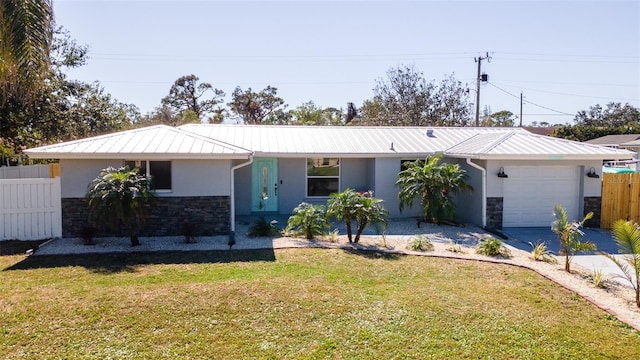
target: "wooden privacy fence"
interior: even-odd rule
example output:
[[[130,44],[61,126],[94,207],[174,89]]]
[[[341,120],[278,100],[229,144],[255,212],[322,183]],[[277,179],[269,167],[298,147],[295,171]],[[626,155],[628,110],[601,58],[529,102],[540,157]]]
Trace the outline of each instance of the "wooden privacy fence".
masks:
[[[615,221],[622,219],[640,223],[640,173],[603,173],[602,190],[601,221],[601,228],[610,229]]]
[[[60,178],[50,179],[10,179],[0,180],[0,240],[12,239],[25,240],[32,240],[61,237],[62,233]]]

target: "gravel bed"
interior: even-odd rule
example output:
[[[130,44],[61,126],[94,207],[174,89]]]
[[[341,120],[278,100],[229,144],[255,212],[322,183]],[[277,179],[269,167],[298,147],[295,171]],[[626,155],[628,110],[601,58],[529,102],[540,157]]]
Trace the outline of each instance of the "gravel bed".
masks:
[[[221,250],[230,249],[228,244],[229,238],[226,234],[221,236],[197,237],[194,243],[186,243],[183,236],[149,237],[140,237],[141,245],[132,247],[128,237],[106,237],[96,238],[93,245],[84,245],[82,238],[58,238],[43,244],[36,250],[35,255],[76,254],[126,252],[177,251],[198,251]],[[474,226],[459,227],[446,225],[438,225],[422,223],[419,228],[413,220],[390,221],[387,231],[386,241],[398,248],[413,238],[421,235],[426,236],[433,242],[448,243],[452,241],[458,244],[466,246],[475,246],[480,238],[490,235],[478,227]],[[261,237],[251,238],[246,235],[249,225],[245,223],[236,225],[236,243],[232,249],[253,249],[299,247],[328,246],[324,243],[284,237],[270,238]],[[379,236],[372,227],[368,227],[363,234],[363,239],[372,236]],[[339,232],[343,237],[346,231],[338,227]]]

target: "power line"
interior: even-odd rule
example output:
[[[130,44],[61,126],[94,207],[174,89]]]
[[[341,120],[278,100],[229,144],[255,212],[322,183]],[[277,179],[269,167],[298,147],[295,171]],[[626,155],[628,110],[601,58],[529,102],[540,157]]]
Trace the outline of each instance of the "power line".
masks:
[[[574,116],[574,114],[570,114],[562,111],[557,110],[532,102],[528,100],[523,100],[524,103],[530,104],[543,109],[555,112],[556,113],[563,115]],[[519,99],[520,99],[520,97],[505,90],[501,88],[490,82],[488,82],[488,84],[507,94]]]
[[[552,94],[559,95],[572,96],[577,97],[590,98],[601,99],[610,100],[613,98],[609,97],[594,96],[586,95],[576,94],[557,92],[545,90],[536,89],[523,87],[518,88],[522,89],[539,92]],[[618,100],[629,101],[637,101],[638,99],[619,98],[615,98]],[[516,88],[513,86],[505,84],[497,83],[502,85],[503,86]]]

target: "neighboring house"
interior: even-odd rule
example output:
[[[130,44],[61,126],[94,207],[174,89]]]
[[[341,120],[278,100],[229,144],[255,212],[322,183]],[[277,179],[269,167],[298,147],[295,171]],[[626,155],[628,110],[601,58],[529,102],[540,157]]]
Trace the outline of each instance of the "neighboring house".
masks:
[[[638,161],[640,150],[640,134],[622,134],[620,135],[608,135],[598,138],[586,141],[585,143],[596,145],[604,146],[617,149],[625,149],[636,154],[624,160],[621,164],[631,165],[632,168],[638,168]],[[605,159],[610,161],[615,165],[615,161],[620,159]]]
[[[421,159],[439,153],[444,153],[444,161],[460,164],[466,170],[474,192],[457,195],[457,215],[461,221],[491,227],[549,226],[553,219],[552,210],[556,203],[563,204],[572,220],[589,211],[600,212],[601,180],[585,175],[592,170],[600,174],[602,160],[629,158],[627,151],[537,135],[515,128],[337,127],[235,125],[209,125],[191,124],[176,128],[160,125],[26,150],[29,157],[60,159],[64,236],[77,235],[86,219],[86,188],[104,167],[128,165],[139,167],[154,177],[158,198],[155,206],[150,208],[144,233],[150,235],[177,235],[182,221],[197,222],[202,235],[234,232],[236,215],[263,214],[289,214],[300,202],[325,203],[330,193],[350,188],[357,190],[373,190],[375,196],[382,199],[393,218],[414,217],[420,214],[419,206],[401,213],[398,206],[396,180],[403,161]]]

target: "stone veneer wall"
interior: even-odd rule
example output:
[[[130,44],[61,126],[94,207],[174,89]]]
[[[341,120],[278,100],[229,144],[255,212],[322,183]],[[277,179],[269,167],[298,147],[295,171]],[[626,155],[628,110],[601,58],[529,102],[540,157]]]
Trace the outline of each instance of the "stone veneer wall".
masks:
[[[488,197],[486,203],[487,208],[486,210],[487,222],[486,226],[489,228],[502,229],[503,223],[503,197]]]
[[[599,228],[601,223],[601,209],[602,201],[601,197],[584,197],[584,213],[585,215],[590,212],[593,212],[593,217],[585,223],[585,227]]]
[[[145,220],[139,231],[139,236],[172,236],[181,235],[182,224],[186,222],[193,224],[196,231],[196,236],[206,236],[228,234],[230,230],[230,200],[228,196],[204,196],[200,197],[158,197],[154,199],[154,204],[145,206]],[[87,216],[88,198],[62,198],[62,237],[73,237],[80,236],[82,228],[87,222]],[[108,226],[101,226],[97,236],[128,236],[127,230],[123,225],[114,230]]]

